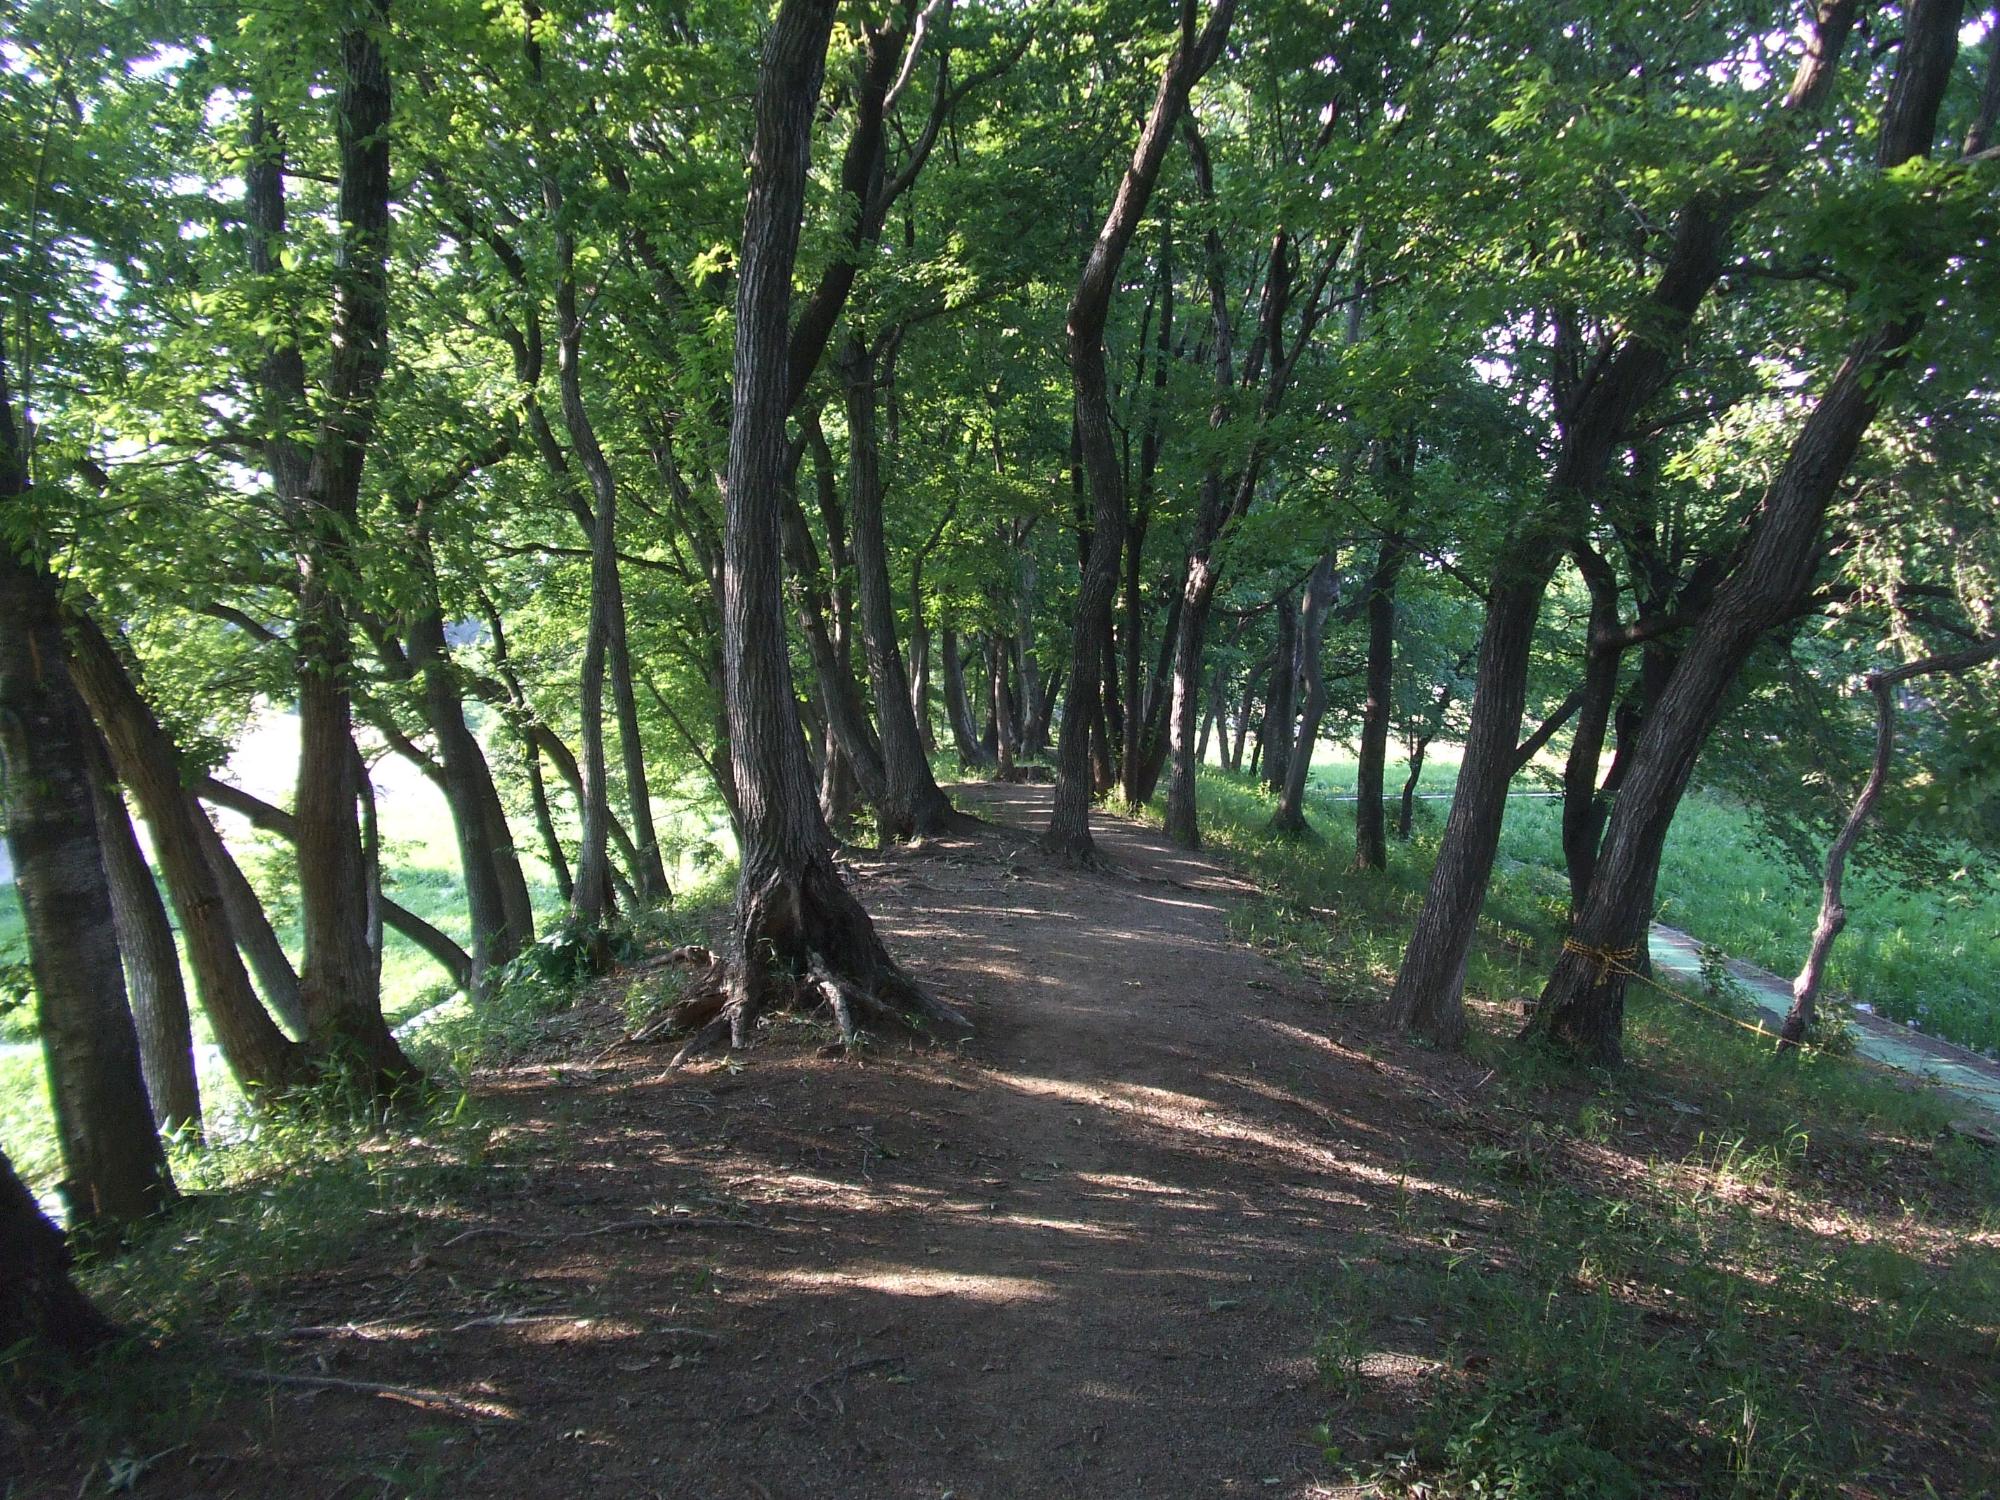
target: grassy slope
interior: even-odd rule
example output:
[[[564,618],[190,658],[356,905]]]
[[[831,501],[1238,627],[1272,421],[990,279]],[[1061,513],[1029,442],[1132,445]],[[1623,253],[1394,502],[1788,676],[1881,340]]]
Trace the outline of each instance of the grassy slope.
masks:
[[[1416,1114],[1466,1140],[1466,1160],[1499,1212],[1495,1226],[1430,1217],[1416,1204],[1330,1255],[1314,1294],[1329,1417],[1317,1437],[1331,1463],[1374,1492],[1432,1496],[1990,1494],[2000,1455],[1988,1414],[2000,1388],[1992,1364],[2000,1312],[2000,1159],[1948,1131],[1949,1105],[1882,1072],[1833,1058],[1777,1059],[1766,1045],[1642,989],[1628,1003],[1628,1066],[1615,1074],[1578,1073],[1512,1043],[1519,1016],[1508,998],[1530,992],[1561,937],[1541,870],[1523,864],[1498,881],[1470,972],[1472,1058],[1486,1073],[1463,1111],[1412,1095]],[[1265,833],[1271,802],[1261,791],[1218,773],[1205,776],[1201,801],[1210,841],[1266,890],[1237,914],[1238,933],[1276,950],[1325,983],[1330,1002],[1372,1025],[1434,850],[1395,845],[1386,876],[1350,874],[1351,825],[1318,819],[1325,836],[1303,844]]]
[[[1848,925],[1835,946],[1828,984],[1888,1015],[1968,1046],[2000,1054],[2000,977],[1992,967],[1993,936],[2000,931],[2000,892],[1971,873],[1973,854],[1967,850],[1968,874],[1948,890],[1908,889],[1856,863],[1847,880]],[[1688,931],[1702,941],[1784,976],[1794,972],[1802,961],[1819,903],[1818,877],[1770,850],[1741,809],[1696,790],[1683,803],[1667,842],[1660,880],[1660,920]],[[1556,915],[1567,908],[1558,801],[1517,797],[1511,801],[1502,843],[1501,902],[1525,902]],[[1333,831],[1351,828],[1352,803],[1330,801],[1331,794],[1352,792],[1355,771],[1351,755],[1323,747],[1313,771],[1309,816]],[[1423,791],[1449,793],[1456,767],[1441,756],[1426,767]],[[1425,818],[1435,829],[1447,803],[1424,803]],[[1530,777],[1518,781],[1519,790],[1540,789]]]

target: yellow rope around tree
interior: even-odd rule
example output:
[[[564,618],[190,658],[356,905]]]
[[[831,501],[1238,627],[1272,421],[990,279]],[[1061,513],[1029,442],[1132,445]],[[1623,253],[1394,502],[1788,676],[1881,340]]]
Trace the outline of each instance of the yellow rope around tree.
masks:
[[[1612,973],[1639,982],[1673,1000],[1768,1040],[1783,1039],[1760,1023],[1752,1023],[1702,1003],[1681,992],[1666,986],[1629,966],[1629,961],[1638,955],[1637,945],[1621,948],[1595,947],[1565,937],[1562,952],[1578,955],[1595,965],[1594,982],[1601,985]],[[1802,1041],[1794,1044],[1801,1052],[1818,1053],[1822,1048]]]

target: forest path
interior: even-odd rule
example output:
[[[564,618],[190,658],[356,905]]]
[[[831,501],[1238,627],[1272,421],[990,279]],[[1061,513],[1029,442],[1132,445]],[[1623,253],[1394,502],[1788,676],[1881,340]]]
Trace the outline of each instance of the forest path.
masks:
[[[452,1496],[905,1497],[1328,1495],[1311,1430],[1332,1403],[1315,1378],[1316,1296],[1358,1228],[1426,1243],[1491,1229],[1497,1205],[1461,1183],[1464,1146],[1451,1129],[1477,1076],[1434,1056],[1407,1072],[1394,1045],[1342,1044],[1343,1018],[1304,983],[1228,937],[1227,908],[1250,887],[1139,825],[1107,817],[1095,824],[1108,873],[1053,866],[1030,845],[1048,809],[1048,788],[971,785],[956,793],[991,829],[852,862],[850,874],[895,954],[977,1020],[978,1035],[956,1050],[887,1045],[860,1061],[820,1056],[812,1027],[778,1028],[744,1059],[667,1072],[665,1049],[609,1046],[617,1031],[578,1029],[564,1060],[492,1074],[479,1090],[503,1116],[492,1183],[415,1235],[419,1254],[337,1272],[301,1289],[300,1323],[375,1322],[292,1348],[337,1377],[440,1390],[491,1409],[473,1423],[348,1392],[277,1392],[279,1438],[222,1460],[217,1493],[383,1494],[379,1454],[402,1452]]]

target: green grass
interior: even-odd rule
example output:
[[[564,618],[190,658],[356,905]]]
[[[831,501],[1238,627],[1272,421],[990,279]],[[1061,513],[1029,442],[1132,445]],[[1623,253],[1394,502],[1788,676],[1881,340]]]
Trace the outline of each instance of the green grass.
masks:
[[[1519,1018],[1507,998],[1533,991],[1561,939],[1562,904],[1547,867],[1520,861],[1499,874],[1469,972],[1472,1059],[1483,1069],[1483,1127],[1463,1154],[1479,1196],[1498,1208],[1487,1227],[1437,1216],[1413,1199],[1330,1256],[1312,1290],[1328,1416],[1317,1437],[1331,1464],[1371,1492],[1446,1497],[1987,1493],[2000,1458],[1986,1414],[1999,1390],[1992,1361],[2000,1335],[2000,1161],[1948,1131],[1949,1101],[1833,1056],[1780,1058],[1765,1044],[1644,989],[1630,996],[1624,1069],[1584,1073],[1511,1039]],[[1393,847],[1386,874],[1351,872],[1351,803],[1318,808],[1310,841],[1269,834],[1270,796],[1244,780],[1211,770],[1200,787],[1208,843],[1251,875],[1264,893],[1238,909],[1235,930],[1313,975],[1336,1007],[1379,1005],[1435,852],[1432,833]]]
[[[1953,852],[1964,872],[1946,888],[1913,887],[1868,866],[1862,856],[1850,867],[1845,894],[1850,919],[1833,952],[1827,984],[1885,1015],[1992,1055],[2000,1055],[2000,976],[1991,960],[2000,926],[2000,885],[1992,864],[1968,848]],[[1819,907],[1819,877],[1772,848],[1747,810],[1697,788],[1683,802],[1666,843],[1659,883],[1660,920],[1782,977],[1799,969]],[[1559,913],[1566,911],[1568,895],[1561,849],[1561,807],[1557,800],[1515,796],[1509,803],[1494,902],[1502,911],[1525,902]],[[1344,749],[1323,745],[1310,778],[1307,811],[1316,826],[1351,840],[1352,804],[1331,799],[1354,788],[1354,762]],[[1425,768],[1422,790],[1446,794],[1455,784],[1455,764],[1435,754]],[[1418,828],[1436,830],[1447,802],[1419,803]],[[1516,782],[1517,792],[1541,788],[1531,773]],[[1400,767],[1391,766],[1392,792],[1400,788]]]

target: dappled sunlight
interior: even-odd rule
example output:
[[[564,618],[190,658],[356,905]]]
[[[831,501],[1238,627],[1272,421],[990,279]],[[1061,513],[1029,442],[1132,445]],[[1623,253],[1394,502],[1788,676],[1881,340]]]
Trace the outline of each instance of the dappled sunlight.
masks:
[[[940,1267],[878,1266],[870,1268],[856,1267],[830,1271],[778,1270],[764,1278],[789,1290],[794,1288],[816,1292],[861,1291],[916,1298],[952,1298],[998,1305],[1056,1301],[1059,1293],[1041,1278],[956,1271]]]

